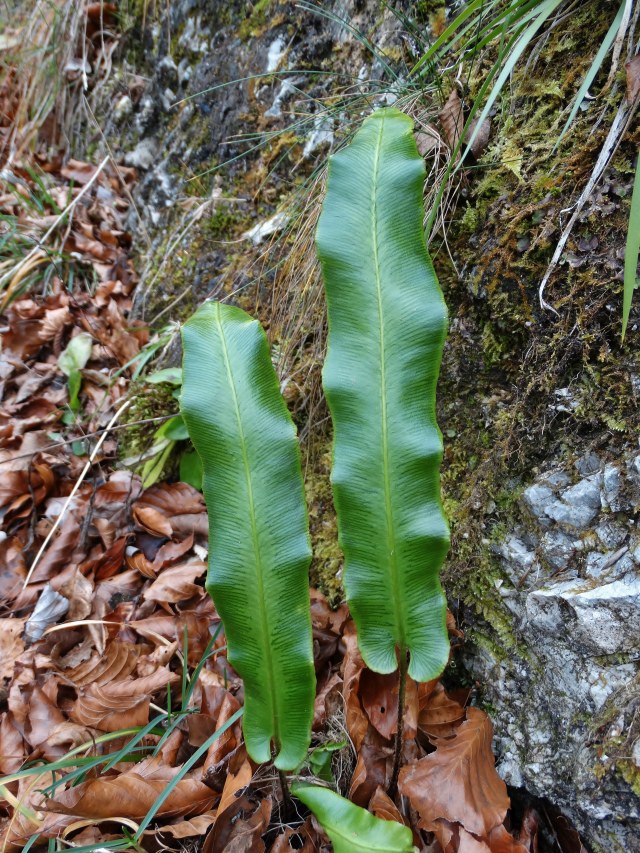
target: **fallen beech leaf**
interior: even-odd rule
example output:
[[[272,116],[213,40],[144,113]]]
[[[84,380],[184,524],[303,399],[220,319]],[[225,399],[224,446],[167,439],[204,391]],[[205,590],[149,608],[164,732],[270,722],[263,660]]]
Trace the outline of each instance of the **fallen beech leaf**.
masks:
[[[398,677],[397,673],[382,675],[365,668],[360,675],[359,694],[364,708],[371,723],[384,738],[389,740],[397,729],[398,705]]]
[[[230,837],[224,848],[225,853],[262,853],[266,849],[265,844],[261,837],[268,828],[271,815],[272,805],[271,797],[263,799],[250,817],[245,819],[239,819],[234,822]]]
[[[189,599],[196,595],[204,593],[204,588],[194,583],[195,579],[202,576],[206,572],[207,566],[203,561],[180,564],[164,570],[160,575],[142,595],[145,600],[162,602],[175,603]]]
[[[626,76],[627,80],[626,95],[627,101],[629,105],[633,104],[640,95],[640,54],[637,54],[635,57],[625,64]]]
[[[466,831],[463,827],[459,827],[458,844],[457,853],[492,853],[492,849],[488,845],[485,840],[481,839]]]
[[[34,685],[28,704],[27,721],[25,728],[25,737],[32,746],[37,746],[47,740],[50,732],[55,726],[64,722],[65,718],[63,714],[39,685]]]
[[[479,836],[487,836],[493,828],[502,824],[510,804],[505,783],[497,774],[491,746],[493,731],[490,719],[479,709],[472,707],[467,709],[467,718],[456,731],[455,738],[439,740],[435,752],[404,768],[400,771],[399,788],[402,795],[408,797],[413,807],[420,815],[420,827],[432,831],[435,821],[440,818],[459,823],[467,830]]]
[[[442,126],[444,137],[451,150],[453,150],[460,140],[462,135],[464,124],[463,105],[458,93],[457,89],[454,88],[439,113],[439,118]]]
[[[153,566],[155,573],[169,565],[190,551],[194,543],[194,537],[191,533],[184,540],[176,542],[171,541],[166,543],[159,548],[153,561]]]
[[[81,692],[70,713],[71,718],[77,722],[107,732],[138,725],[143,726],[149,722],[149,704],[151,696],[168,685],[179,681],[179,676],[164,669],[159,670],[143,678],[112,682],[103,687],[92,684]]]
[[[448,695],[440,682],[438,682],[428,696],[420,701],[420,709],[418,719],[418,729],[429,737],[435,745],[437,738],[446,738],[454,735],[458,726],[465,718],[465,708]]]
[[[114,777],[103,777],[87,781],[58,794],[55,799],[47,800],[45,806],[48,811],[99,820],[115,817],[125,817],[138,821],[144,818],[157,798],[165,789],[179,768],[166,767],[148,776],[136,772],[137,766]],[[198,780],[193,778],[183,778],[175,786],[158,811],[158,815],[184,816],[201,814],[211,810],[216,795]]]
[[[236,749],[240,742],[241,723],[238,722],[225,731],[218,739],[211,744],[205,760],[203,771],[206,774],[210,767],[217,765],[228,753]],[[220,728],[240,708],[240,704],[236,698],[223,688],[219,688],[225,692],[218,712],[216,716],[217,722],[216,728]]]
[[[361,674],[364,668],[364,664],[357,645],[357,637],[354,623],[350,621],[345,627],[343,637],[346,647],[343,666],[343,695],[346,713],[346,727],[356,752],[358,752],[361,744],[369,728],[369,720],[363,709],[358,695],[358,691]]]
[[[170,538],[173,532],[171,524],[167,517],[152,507],[148,507],[142,506],[138,503],[133,510],[133,517],[137,524],[144,530],[155,536],[160,536],[166,538]]]
[[[176,515],[195,514],[207,513],[202,494],[186,483],[179,482],[174,484],[163,483],[157,484],[147,489],[137,502],[138,507],[150,507],[169,517]]]
[[[209,828],[216,820],[216,811],[210,811],[200,815],[195,816],[189,819],[182,820],[173,824],[165,825],[158,829],[150,830],[145,831],[144,835],[154,837],[156,836],[169,835],[177,839],[191,838],[197,836],[204,835]]]
[[[77,687],[82,687],[86,685],[104,685],[114,681],[122,681],[133,673],[140,655],[148,651],[148,647],[114,640],[108,646],[103,655],[95,654],[75,667],[64,672],[65,677]]]
[[[14,772],[20,768],[24,759],[24,744],[22,736],[15,725],[11,712],[4,712],[0,718],[0,775],[7,775]]]
[[[73,562],[74,552],[80,536],[80,525],[73,513],[69,513],[65,518],[60,529],[49,544],[31,577],[31,582],[48,581],[56,575],[64,568]]]
[[[287,827],[284,832],[276,838],[271,849],[271,853],[291,853],[291,851],[298,851],[298,853],[316,853],[320,848],[320,842],[316,831],[313,826],[312,820],[309,816],[303,825],[295,828]]]
[[[13,601],[22,591],[24,580],[27,574],[27,569],[22,544],[18,537],[12,537],[0,542],[0,599],[6,605]]]
[[[319,681],[315,700],[314,709],[313,730],[318,731],[322,728],[331,712],[331,703],[335,699],[337,694],[338,701],[341,701],[339,695],[342,684],[342,679],[338,673],[333,673],[324,683]]]
[[[65,165],[60,170],[60,174],[64,177],[75,182],[77,184],[86,184],[93,178],[97,170],[96,166],[70,158]],[[93,5],[100,5],[98,4],[90,4]]]
[[[391,820],[408,825],[406,821],[395,804],[382,788],[377,787],[369,803],[368,810],[373,813],[376,817],[386,820]]]
[[[487,840],[488,847],[492,853],[530,853],[530,845],[524,846],[521,841],[514,838],[509,832],[503,824],[501,824],[492,830]]]
[[[93,582],[76,570],[71,578],[59,587],[58,591],[69,601],[69,608],[67,616],[68,621],[82,620],[88,617],[92,610],[94,586]]]
[[[359,806],[366,807],[378,787],[386,788],[389,778],[392,750],[381,736],[371,727],[362,742],[358,755],[357,763],[352,776],[349,794],[349,799]]]
[[[0,620],[0,681],[4,679],[10,680],[13,676],[14,666],[15,661],[22,653],[25,647],[22,635],[26,620],[12,617],[6,617]]]
[[[418,130],[415,137],[418,150],[422,157],[426,157],[443,143],[439,133],[432,127],[428,125]]]

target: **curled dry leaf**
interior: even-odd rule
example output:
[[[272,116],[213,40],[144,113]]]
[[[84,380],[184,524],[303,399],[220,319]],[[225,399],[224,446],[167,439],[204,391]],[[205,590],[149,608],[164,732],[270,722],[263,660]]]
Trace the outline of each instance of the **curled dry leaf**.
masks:
[[[404,768],[400,772],[399,789],[403,796],[407,796],[420,817],[420,826],[432,832],[436,821],[443,818],[453,823],[459,823],[468,831],[481,837],[486,836],[496,827],[502,824],[510,804],[505,783],[497,774],[491,746],[493,731],[490,719],[479,709],[471,707],[467,711],[467,718],[458,728],[453,738],[439,740],[435,752]]]
[[[391,820],[408,825],[408,824],[396,805],[381,787],[377,787],[369,803],[368,810],[372,812],[376,817],[386,820]]]
[[[465,718],[465,708],[456,700],[449,696],[440,682],[434,683],[430,682],[419,686],[419,693],[422,693],[419,704],[418,729],[424,734],[435,744],[438,738],[446,738],[454,735],[457,728]]]
[[[107,732],[111,732],[134,726],[145,726],[149,721],[149,705],[151,696],[168,685],[179,681],[179,675],[169,672],[166,668],[162,668],[143,678],[113,682],[102,687],[92,683],[81,692],[71,711],[70,717],[77,722]]]
[[[193,838],[199,836],[204,835],[216,819],[216,811],[209,811],[191,818],[179,821],[175,823],[166,825],[157,830],[149,830],[144,833],[145,836],[170,836],[175,839]]]
[[[164,570],[160,575],[143,594],[145,600],[170,603],[175,603],[187,600],[197,595],[205,593],[202,587],[194,583],[195,579],[200,577],[206,572],[207,566],[202,560],[180,564]]]
[[[118,640],[114,640],[107,647],[104,655],[93,654],[89,659],[64,672],[65,677],[78,688],[87,685],[104,685],[114,681],[125,679],[133,673],[140,655],[150,650],[147,646],[136,645]]]
[[[170,538],[173,532],[171,524],[166,516],[153,507],[137,504],[133,510],[133,517],[138,526],[152,535],[166,538]]]
[[[224,848],[225,853],[262,853],[266,848],[261,836],[268,830],[272,808],[271,798],[267,797],[261,801],[250,817],[235,821],[229,838]]]
[[[179,768],[161,767],[147,774],[142,766],[143,762],[131,770],[111,777],[103,777],[87,781],[60,793],[55,798],[46,801],[46,807],[49,811],[97,820],[119,817],[124,817],[138,821],[144,818],[157,798],[165,789]],[[197,815],[209,811],[213,805],[216,796],[196,778],[183,778],[175,786],[158,811],[158,815],[175,816]]]
[[[319,837],[314,827],[313,821],[310,816],[303,825],[295,828],[287,827],[284,832],[276,838],[271,849],[271,853],[291,853],[291,851],[298,851],[298,853],[317,853],[321,848]]]
[[[452,151],[460,140],[463,132],[464,122],[463,104],[456,88],[454,88],[439,113],[440,122],[442,126],[444,138]]]

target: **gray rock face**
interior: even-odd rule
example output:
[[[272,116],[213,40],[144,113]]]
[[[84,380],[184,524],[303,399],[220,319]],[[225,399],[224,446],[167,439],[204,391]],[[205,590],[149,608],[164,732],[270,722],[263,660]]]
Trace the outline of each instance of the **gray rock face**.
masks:
[[[553,471],[541,476],[523,491],[521,521],[494,550],[513,589],[504,592],[518,647],[505,656],[502,645],[483,642],[466,656],[466,664],[493,708],[500,772],[508,783],[548,799],[572,819],[592,851],[640,851],[640,799],[620,775],[620,760],[640,771],[640,739],[625,744],[624,754],[617,755],[616,744],[624,742],[637,712],[640,650],[640,532],[629,509],[636,506],[640,485],[640,457],[597,468],[593,454],[574,467],[580,478],[572,482],[570,471]]]

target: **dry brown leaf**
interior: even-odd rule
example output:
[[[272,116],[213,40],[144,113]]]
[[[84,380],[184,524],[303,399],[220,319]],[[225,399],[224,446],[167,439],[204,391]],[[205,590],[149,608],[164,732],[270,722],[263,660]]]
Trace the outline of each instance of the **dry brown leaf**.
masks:
[[[210,811],[203,814],[171,824],[165,825],[158,829],[150,830],[143,834],[153,836],[160,836],[169,835],[176,839],[192,838],[205,834],[211,825],[215,822],[216,816],[216,811]]]
[[[75,667],[64,672],[65,677],[77,687],[82,687],[88,685],[104,685],[117,680],[124,680],[134,672],[139,656],[144,653],[150,651],[148,647],[115,640],[108,645],[104,655],[94,654],[89,658]]]
[[[510,802],[504,781],[497,774],[491,746],[493,731],[490,719],[479,709],[471,707],[467,711],[467,719],[461,724],[453,738],[439,740],[435,752],[404,768],[400,772],[399,789],[403,796],[408,796],[412,806],[420,815],[420,826],[430,831],[438,819],[443,818],[453,823],[457,822],[470,832],[482,837],[504,821]]]
[[[237,748],[241,741],[241,725],[238,721],[224,732],[211,746],[208,751],[203,768],[203,774],[224,759],[224,757]],[[224,694],[219,709],[213,712],[208,702],[203,703],[203,710],[217,720],[216,730],[220,728],[240,707],[239,701],[231,694],[223,688],[218,688]]]
[[[406,821],[393,801],[381,787],[377,787],[368,805],[368,810],[377,817],[384,820],[389,820],[408,825]]]
[[[638,54],[625,65],[627,83],[626,92],[626,96],[628,104],[633,104],[640,95],[640,54]]]
[[[313,730],[318,732],[325,723],[328,716],[332,714],[334,701],[338,699],[340,710],[342,706],[340,694],[342,685],[342,679],[338,673],[333,673],[323,681],[318,680],[318,689],[316,695],[314,707]]]
[[[268,830],[272,807],[271,797],[267,797],[261,801],[257,808],[249,818],[236,820],[233,825],[231,835],[224,848],[225,853],[262,853],[266,848],[261,836]]]
[[[5,679],[10,680],[13,676],[15,660],[23,653],[25,646],[22,636],[25,624],[25,619],[9,617],[6,617],[0,620],[0,681]]]
[[[23,762],[24,754],[24,744],[22,736],[15,725],[11,712],[4,712],[0,718],[0,775],[7,775],[14,772],[20,768]]]
[[[349,797],[356,804],[366,808],[378,787],[386,788],[389,778],[392,750],[381,736],[371,727],[364,738],[359,751],[356,765],[351,781]]]
[[[246,755],[246,751],[242,749],[234,759],[239,765],[236,769],[230,766],[218,807],[218,813],[221,817],[226,810],[234,801],[238,792],[242,790],[248,786],[253,776],[253,771],[250,763]]]
[[[202,560],[181,564],[165,569],[143,594],[144,600],[172,603],[188,600],[194,596],[204,594],[204,588],[194,583],[195,579],[200,577],[206,572],[207,566]]]
[[[303,825],[295,828],[287,827],[284,832],[276,838],[271,849],[271,853],[291,853],[291,851],[298,851],[298,853],[315,853],[320,849],[320,845],[318,835],[313,826],[311,817],[307,819]]]
[[[94,586],[93,582],[76,570],[71,578],[59,587],[55,587],[69,602],[69,609],[66,615],[66,620],[71,621],[82,620],[88,617],[92,610]]]
[[[463,132],[464,124],[463,104],[459,96],[457,89],[454,88],[439,113],[439,118],[442,126],[444,138],[452,151],[460,140]]]
[[[435,743],[436,739],[450,737],[455,734],[457,728],[465,717],[465,707],[448,695],[440,682],[434,685],[432,692],[420,700],[420,708],[418,720],[418,729],[429,737]]]
[[[140,821],[148,812],[158,796],[164,791],[179,768],[157,768],[149,774],[140,764],[130,770],[111,777],[103,777],[87,781],[60,793],[53,799],[47,800],[46,807],[49,811],[97,820],[102,820],[115,817],[125,817]],[[216,796],[196,778],[184,778],[178,782],[158,811],[158,815],[173,816],[185,816],[205,813],[212,808]]]
[[[472,834],[466,831],[463,827],[458,827],[458,842],[457,853],[492,853],[491,849],[484,839],[478,838]]]
[[[530,853],[530,844],[524,845],[521,840],[515,839],[509,832],[504,825],[501,824],[492,830],[486,842],[491,853]]]
[[[139,508],[154,508],[166,517],[170,517],[188,514],[197,514],[206,513],[206,508],[203,497],[197,490],[185,483],[180,482],[171,484],[165,483],[157,484],[147,489],[137,502]]]
[[[351,621],[345,627],[343,637],[345,645],[345,654],[343,664],[343,693],[346,715],[346,728],[357,753],[369,728],[368,718],[362,707],[358,693],[361,674],[364,668],[364,664],[358,648],[355,624]]]
[[[70,713],[71,718],[77,722],[107,732],[116,731],[134,726],[145,726],[149,721],[149,704],[151,696],[168,685],[179,681],[178,675],[162,668],[143,678],[112,682],[103,687],[91,684],[81,692]]]
[[[152,535],[166,538],[170,538],[173,532],[171,524],[167,517],[154,508],[149,506],[144,506],[139,503],[133,508],[133,517],[138,526]]]
[[[184,540],[175,542],[170,541],[166,543],[159,548],[153,561],[153,568],[156,573],[165,567],[171,564],[191,550],[193,546],[194,540],[193,534],[189,534]]]
[[[398,677],[397,673],[382,675],[365,668],[360,675],[359,690],[360,698],[365,711],[371,723],[384,738],[389,740],[397,729],[398,705]]]
[[[64,722],[65,718],[55,702],[47,694],[43,688],[36,684],[32,690],[28,705],[27,722],[25,729],[25,736],[29,743],[34,747],[45,742],[48,738],[51,731],[55,726]],[[57,695],[57,684],[54,679],[50,679],[52,685],[55,685],[55,692]]]

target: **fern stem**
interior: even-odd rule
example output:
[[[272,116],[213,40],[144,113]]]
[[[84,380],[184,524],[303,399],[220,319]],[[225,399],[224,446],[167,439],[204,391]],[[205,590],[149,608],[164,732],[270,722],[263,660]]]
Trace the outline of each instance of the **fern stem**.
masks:
[[[399,657],[398,682],[397,730],[394,745],[394,756],[392,773],[390,783],[388,789],[388,794],[391,799],[394,799],[397,793],[398,779],[399,774],[403,741],[404,711],[408,663],[407,648],[401,648]]]
[[[285,823],[293,817],[293,803],[286,776],[282,770],[278,770],[278,774],[282,796],[282,808],[283,812],[282,814],[283,822]]]

